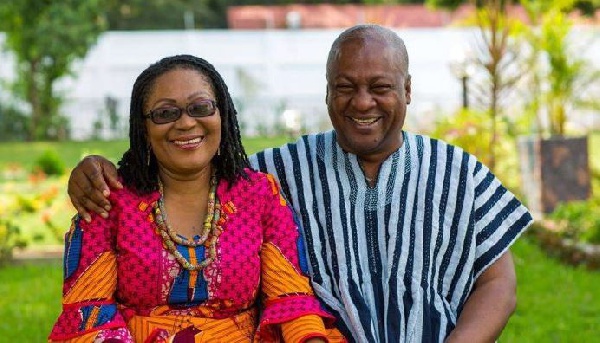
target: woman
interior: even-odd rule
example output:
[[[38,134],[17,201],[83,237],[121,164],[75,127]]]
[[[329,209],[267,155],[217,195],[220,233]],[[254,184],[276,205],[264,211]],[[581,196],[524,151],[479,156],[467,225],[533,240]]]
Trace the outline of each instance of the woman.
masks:
[[[49,337],[50,341],[121,342],[277,341],[322,342],[343,339],[335,329],[325,329],[334,321],[314,297],[307,276],[302,239],[292,213],[271,176],[251,170],[242,145],[234,107],[226,86],[214,67],[202,59],[187,55],[164,58],[143,71],[134,84],[130,112],[130,147],[119,163],[119,175],[125,187],[110,193],[114,206],[108,219],[95,215],[89,223],[76,216],[66,237],[64,265],[63,309]]]

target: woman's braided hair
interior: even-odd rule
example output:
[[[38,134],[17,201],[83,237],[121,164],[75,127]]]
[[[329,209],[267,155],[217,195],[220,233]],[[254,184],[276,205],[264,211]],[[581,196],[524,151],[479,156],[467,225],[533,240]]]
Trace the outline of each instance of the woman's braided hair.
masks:
[[[167,72],[178,69],[191,70],[197,71],[209,79],[215,93],[217,105],[221,116],[221,131],[220,154],[213,156],[212,163],[216,170],[217,180],[226,179],[231,186],[239,177],[248,178],[243,168],[249,168],[249,162],[241,141],[240,129],[237,120],[237,113],[227,87],[221,76],[211,64],[202,58],[189,55],[178,55],[164,58],[148,67],[137,78],[132,89],[130,108],[130,127],[129,132],[130,146],[118,163],[118,173],[122,178],[125,185],[132,188],[142,195],[158,189],[158,167],[155,157],[150,150],[146,135],[144,111],[145,104],[157,78]]]

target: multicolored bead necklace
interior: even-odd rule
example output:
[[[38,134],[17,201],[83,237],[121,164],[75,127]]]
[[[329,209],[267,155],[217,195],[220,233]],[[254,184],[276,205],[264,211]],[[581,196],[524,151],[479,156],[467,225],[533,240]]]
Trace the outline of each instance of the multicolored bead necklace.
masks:
[[[189,240],[178,235],[176,231],[168,224],[166,211],[164,205],[164,195],[162,182],[159,179],[159,185],[160,199],[154,204],[154,214],[156,223],[166,249],[173,255],[181,266],[186,269],[192,271],[197,271],[202,269],[212,262],[216,255],[216,242],[221,230],[217,223],[220,217],[221,208],[220,203],[216,195],[216,189],[217,183],[215,174],[211,177],[210,188],[208,198],[208,208],[206,218],[199,238],[193,240]],[[206,248],[207,253],[205,259],[201,262],[197,264],[191,264],[177,249],[176,244],[191,247],[196,247],[202,245]]]

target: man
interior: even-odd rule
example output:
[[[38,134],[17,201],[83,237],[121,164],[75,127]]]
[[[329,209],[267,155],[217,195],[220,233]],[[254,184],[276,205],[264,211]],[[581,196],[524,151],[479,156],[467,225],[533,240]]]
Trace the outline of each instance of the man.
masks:
[[[533,221],[528,211],[474,156],[446,143],[402,130],[407,106],[411,100],[411,79],[408,70],[408,56],[403,41],[393,32],[380,26],[360,25],[344,31],[333,43],[327,62],[327,106],[334,130],[304,137],[295,143],[261,152],[251,157],[252,164],[259,169],[275,175],[300,218],[304,231],[315,293],[338,318],[338,327],[349,339],[364,342],[493,342],[500,334],[516,304],[516,279],[509,247]],[[85,208],[106,214],[102,207],[110,208],[100,191],[108,192],[103,176],[111,186],[117,186],[113,165],[98,157],[89,157],[72,174],[68,190],[78,211],[87,216]]]

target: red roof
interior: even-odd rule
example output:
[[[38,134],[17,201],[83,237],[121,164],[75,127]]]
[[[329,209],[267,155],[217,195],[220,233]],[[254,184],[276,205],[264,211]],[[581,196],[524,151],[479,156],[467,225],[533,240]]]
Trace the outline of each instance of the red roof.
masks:
[[[230,29],[280,29],[289,28],[294,19],[298,21],[297,28],[307,29],[328,28],[344,28],[358,24],[369,23],[398,28],[407,27],[440,27],[459,24],[467,19],[473,12],[473,7],[469,5],[462,5],[454,11],[440,10],[434,10],[422,5],[332,5],[328,4],[314,5],[297,5],[267,6],[232,6],[228,8],[228,25]],[[519,6],[512,6],[509,10],[510,15],[527,22],[527,16],[523,8]],[[571,17],[580,22],[594,23],[599,21],[599,13],[595,18],[583,20],[577,13]]]

